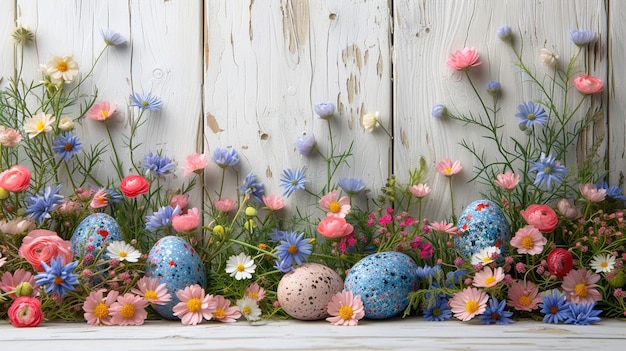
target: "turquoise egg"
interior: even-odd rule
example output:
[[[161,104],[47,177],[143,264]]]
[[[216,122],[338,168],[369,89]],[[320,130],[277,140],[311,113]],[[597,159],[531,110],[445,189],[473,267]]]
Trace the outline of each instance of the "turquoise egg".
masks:
[[[386,319],[399,314],[405,310],[409,303],[408,294],[417,288],[418,278],[416,273],[417,266],[413,259],[405,254],[397,252],[380,252],[365,257],[355,264],[350,270],[346,277],[344,286],[346,290],[352,291],[353,295],[360,295],[365,311],[365,318],[374,319]]]
[[[105,213],[93,213],[82,220],[73,233],[71,240],[71,247],[74,257],[78,259],[84,255],[84,250],[87,245],[93,245],[94,249],[93,254],[97,255],[99,251],[105,247],[105,245],[111,242],[123,239],[122,231],[117,221],[112,217]]]
[[[173,313],[172,309],[180,301],[176,295],[177,291],[189,286],[197,284],[206,290],[206,277],[204,265],[202,263],[199,256],[191,244],[179,237],[173,236],[166,236],[157,241],[148,254],[145,275],[150,278],[159,278],[161,283],[165,283],[169,292],[172,297],[172,301],[165,305],[153,305],[156,312],[163,317],[167,319],[178,319]]]
[[[461,255],[468,257],[484,248],[492,246],[503,247],[502,244],[508,242],[510,235],[510,229],[508,223],[504,214],[496,204],[492,200],[476,200],[466,207],[459,217],[457,225],[462,234],[455,238],[455,246]]]

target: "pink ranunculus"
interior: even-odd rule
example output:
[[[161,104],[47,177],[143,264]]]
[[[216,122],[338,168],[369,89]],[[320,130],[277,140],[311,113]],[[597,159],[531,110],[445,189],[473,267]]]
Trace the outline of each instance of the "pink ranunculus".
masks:
[[[192,173],[196,173],[200,174],[205,169],[208,164],[208,159],[205,154],[200,154],[194,153],[186,157],[183,175],[186,176],[190,175]]]
[[[354,230],[353,226],[346,221],[345,218],[332,216],[327,216],[319,223],[317,228],[319,233],[323,236],[329,238],[339,238],[347,236],[351,234]]]
[[[512,171],[508,171],[503,174],[498,174],[494,183],[495,184],[501,188],[505,190],[510,191],[512,190],[516,187],[520,180],[520,176],[519,175],[515,175]]]
[[[199,226],[201,217],[198,208],[190,208],[186,214],[177,215],[172,218],[172,227],[178,232],[189,232],[195,230]]]
[[[268,196],[263,195],[262,198],[264,204],[269,210],[273,211],[277,211],[283,208],[284,206],[284,200],[281,196],[274,194],[272,194]]]
[[[169,203],[170,207],[174,208],[179,207],[181,211],[181,213],[185,213],[187,211],[188,201],[188,195],[182,194],[178,194],[173,196]]]
[[[13,147],[17,145],[22,139],[20,132],[14,129],[10,128],[5,128],[4,126],[0,126],[0,145],[7,147]]]
[[[8,316],[12,325],[16,327],[36,327],[43,321],[43,313],[41,307],[41,302],[37,298],[26,296],[21,296],[13,301],[8,310]]]
[[[0,187],[10,192],[20,192],[26,190],[30,184],[31,176],[30,171],[26,167],[19,165],[15,165],[4,171],[0,175]]]
[[[461,50],[458,50],[452,53],[446,63],[450,67],[456,70],[466,70],[472,67],[478,66],[483,63],[479,59],[478,50],[472,47],[470,48],[465,48]]]
[[[107,101],[102,101],[93,105],[91,109],[87,112],[87,116],[94,120],[99,121],[104,121],[109,119],[113,114],[116,110],[117,105],[111,104]]]
[[[128,198],[134,198],[140,195],[147,193],[149,190],[150,185],[148,181],[143,177],[139,175],[129,175],[122,179],[119,186],[123,194]]]
[[[73,255],[70,241],[63,240],[57,233],[49,230],[41,229],[37,229],[30,232],[27,236],[23,238],[22,244],[19,249],[18,254],[30,263],[35,271],[40,272],[44,271],[41,262],[45,262],[49,266],[52,258],[60,256],[62,261],[63,265],[67,264],[73,260]]]
[[[528,224],[532,225],[536,228],[543,233],[549,233],[554,230],[558,223],[558,218],[554,210],[550,206],[537,204],[530,205],[526,210],[520,211],[521,215],[526,221]]]
[[[236,204],[237,203],[233,200],[228,198],[224,198],[219,200],[214,201],[214,207],[219,211],[225,213],[227,213],[231,211],[235,208]]]
[[[603,89],[603,82],[599,79],[595,77],[587,75],[582,75],[574,78],[573,83],[577,90],[583,94],[589,95],[601,92]]]

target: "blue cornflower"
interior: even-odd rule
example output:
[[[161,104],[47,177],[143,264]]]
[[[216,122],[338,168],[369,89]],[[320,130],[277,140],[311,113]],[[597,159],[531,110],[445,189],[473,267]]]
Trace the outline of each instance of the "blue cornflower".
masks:
[[[126,40],[122,35],[117,32],[113,31],[112,29],[103,27],[100,31],[106,45],[111,46],[116,46],[124,44]]]
[[[316,145],[316,140],[314,134],[307,134],[300,137],[298,138],[295,144],[297,150],[300,154],[307,157]]]
[[[275,264],[273,267],[280,271],[284,273],[287,273],[293,270],[293,263],[288,260],[284,259],[283,260],[279,259],[276,259]]]
[[[56,258],[52,258],[49,265],[42,261],[41,264],[45,271],[37,274],[34,278],[38,286],[46,286],[45,290],[47,294],[51,295],[55,293],[62,297],[66,291],[74,290],[74,285],[78,284],[78,275],[71,272],[76,268],[78,261],[73,261],[63,266],[61,256],[57,256]]]
[[[567,308],[565,312],[565,324],[586,325],[592,324],[601,320],[598,316],[603,312],[600,310],[594,310],[596,303],[575,303],[571,302],[567,304]]]
[[[283,240],[285,240],[285,238],[288,233],[288,232],[280,230],[274,229],[272,229],[269,234],[269,238],[270,242],[279,242]]]
[[[510,41],[512,38],[512,31],[510,26],[506,25],[497,29],[496,33],[499,38],[504,41]]]
[[[606,196],[612,199],[620,201],[626,201],[626,196],[623,195],[623,190],[621,187],[617,186],[609,186],[607,182],[606,181],[602,181],[601,183],[596,184],[597,189],[605,189],[606,191]]]
[[[142,110],[149,110],[156,111],[161,109],[163,104],[161,100],[156,97],[151,95],[150,93],[146,94],[136,93],[130,96],[131,101],[130,106],[137,107]]]
[[[447,116],[447,109],[444,105],[440,104],[437,104],[433,106],[431,112],[432,116],[436,118],[441,118]]]
[[[573,42],[578,46],[585,46],[592,42],[596,40],[596,36],[595,32],[588,30],[571,30],[570,33],[570,37]]]
[[[181,213],[181,209],[177,205],[175,209],[168,205],[162,207],[151,215],[146,216],[146,225],[145,229],[152,232],[170,223],[171,223],[172,217]]]
[[[238,153],[235,149],[229,148],[216,148],[213,153],[212,159],[219,167],[224,168],[231,166],[235,166],[239,161]]]
[[[493,80],[486,83],[486,91],[491,95],[495,97],[499,95],[501,91],[501,86],[500,82],[494,81]]]
[[[307,260],[308,256],[311,254],[312,244],[309,242],[310,240],[304,237],[304,233],[290,232],[285,234],[285,237],[276,248],[277,250],[278,261],[281,265],[290,266],[295,262],[298,266]]]
[[[165,176],[174,172],[176,168],[176,165],[170,158],[149,152],[144,158],[141,166],[145,171],[145,176],[151,175],[155,177]]]
[[[326,120],[330,119],[333,115],[335,111],[335,105],[331,102],[323,102],[325,103],[320,103],[314,106],[314,109],[316,113],[322,119],[326,119]]]
[[[123,199],[123,195],[117,191],[113,189],[107,189],[105,190],[108,195],[108,199],[110,204],[116,204],[122,201]]]
[[[57,158],[62,160],[68,161],[75,155],[82,151],[82,144],[77,136],[68,131],[59,135],[52,143],[52,151],[57,154]]]
[[[444,295],[438,295],[433,302],[428,303],[423,310],[423,316],[425,320],[430,321],[443,321],[451,319],[452,313],[450,308],[448,305],[448,298]]]
[[[425,265],[422,267],[417,267],[416,274],[421,280],[431,280],[435,278],[441,270],[440,266],[437,265],[433,267],[430,267],[429,265]]]
[[[520,129],[524,131],[525,130],[536,125],[545,125],[548,120],[548,116],[545,110],[542,106],[531,101],[526,102],[522,102],[518,107],[519,112],[515,116],[521,119],[518,124]]]
[[[540,312],[544,314],[543,323],[557,324],[565,320],[568,307],[567,308],[568,303],[565,296],[562,292],[557,289],[554,289],[543,292],[541,295],[542,302],[539,304]]]
[[[540,161],[530,161],[532,168],[530,168],[529,173],[537,172],[535,177],[534,184],[539,185],[545,183],[547,190],[551,190],[553,182],[560,184],[567,173],[567,168],[559,164],[550,154],[547,158],[543,152],[541,153]]]
[[[481,324],[491,324],[504,325],[512,323],[514,321],[510,318],[513,314],[513,312],[507,311],[504,310],[506,304],[506,300],[499,301],[493,296],[491,296],[487,305],[484,313],[479,316]]]
[[[284,196],[289,196],[295,191],[299,189],[305,189],[305,183],[308,181],[305,176],[306,167],[301,168],[296,170],[286,169],[282,171],[280,182],[280,186],[285,187]]]
[[[446,276],[446,281],[447,283],[451,283],[462,287],[465,277],[468,276],[469,271],[462,269],[461,270],[453,271],[447,273]]]
[[[244,180],[244,184],[238,187],[238,189],[246,194],[251,195],[254,200],[258,203],[263,204],[262,196],[264,195],[264,185],[256,181],[256,177],[253,173],[249,173]]]
[[[59,185],[53,189],[48,186],[42,191],[41,191],[36,195],[29,196],[27,199],[28,204],[26,211],[28,217],[35,220],[40,224],[47,218],[51,218],[50,212],[56,209],[56,207],[62,203],[63,196],[58,194],[61,188],[61,185]]]
[[[365,185],[363,180],[355,178],[340,178],[337,183],[339,187],[349,195],[353,195],[357,194],[361,192],[365,189]]]

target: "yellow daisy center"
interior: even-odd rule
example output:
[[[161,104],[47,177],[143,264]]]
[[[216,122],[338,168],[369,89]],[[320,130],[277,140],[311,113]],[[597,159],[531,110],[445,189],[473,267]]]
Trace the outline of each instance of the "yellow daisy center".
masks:
[[[520,297],[519,296],[518,303],[519,305],[524,306],[530,306],[532,302],[532,299],[528,296],[524,295]]]
[[[126,319],[133,318],[135,314],[135,307],[131,304],[124,304],[122,308],[121,307],[120,315],[124,318],[128,318]]]
[[[124,251],[120,251],[119,250],[118,255],[121,258],[125,258],[127,257],[127,253]]]
[[[61,72],[66,72],[68,70],[68,66],[66,62],[64,61],[60,61],[57,65],[57,70]]]
[[[465,309],[467,313],[473,314],[479,311],[479,305],[477,301],[475,300],[469,300],[466,302]]]
[[[100,302],[94,309],[93,313],[98,319],[102,319],[108,317],[109,313],[109,311],[108,307],[104,302]]]
[[[521,244],[523,248],[528,250],[533,248],[534,246],[534,240],[530,237],[524,237],[521,242]]]
[[[150,104],[146,101],[142,101],[141,104],[143,107],[146,107]]]
[[[496,280],[497,279],[493,276],[488,276],[484,281],[485,285],[489,285],[494,283]]]
[[[340,318],[344,320],[349,320],[353,318],[354,312],[351,306],[346,305],[342,305],[339,310],[339,314]]]
[[[247,294],[249,298],[254,299],[254,300],[258,299],[258,293],[256,292],[251,292]]]
[[[109,117],[109,111],[107,110],[102,110],[100,114],[101,114],[101,116],[105,118]]]
[[[339,213],[341,210],[341,205],[339,202],[335,201],[334,201],[329,204],[329,211],[333,213]]]
[[[583,298],[587,297],[588,292],[586,284],[582,283],[577,283],[574,289],[574,293],[578,296]]]
[[[251,308],[248,306],[244,306],[241,311],[243,315],[249,315],[251,312]]]
[[[604,268],[608,267],[608,262],[604,261],[600,263],[600,267]]]
[[[298,251],[298,247],[295,245],[290,245],[287,251],[291,254],[292,254],[292,255],[297,253]]]
[[[201,310],[201,300],[198,298],[192,298],[187,301],[187,309],[191,312],[193,313],[198,312]]]
[[[245,267],[244,265],[240,263],[241,264],[238,264],[236,268],[238,272],[243,272],[245,271]]]
[[[149,290],[144,293],[144,297],[148,300],[153,301],[158,299],[158,296],[154,290]]]
[[[528,114],[527,115],[527,119],[531,121],[535,120],[536,117],[534,113],[530,113]]]
[[[219,308],[212,314],[217,318],[223,318],[226,314],[224,309],[223,308]]]
[[[35,128],[38,131],[43,131],[45,128],[45,123],[42,121],[38,121]]]
[[[445,170],[445,175],[451,175],[453,171],[451,167],[446,167]]]
[[[485,256],[483,258],[483,262],[486,263],[487,263],[491,261],[491,257]]]

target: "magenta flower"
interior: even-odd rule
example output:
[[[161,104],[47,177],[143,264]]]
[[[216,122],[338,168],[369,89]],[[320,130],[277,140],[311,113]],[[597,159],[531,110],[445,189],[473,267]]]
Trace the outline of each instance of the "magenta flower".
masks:
[[[476,48],[470,47],[472,48],[465,48],[461,50],[458,50],[452,53],[446,63],[450,67],[456,70],[467,70],[473,67],[479,66],[483,62],[479,61],[479,56]]]
[[[566,296],[566,300],[576,303],[591,303],[602,300],[602,294],[595,288],[599,286],[596,283],[600,280],[601,276],[589,270],[589,271],[582,267],[580,270],[576,270],[572,269],[563,279],[562,288]]]
[[[325,319],[333,325],[346,326],[356,326],[359,320],[363,318],[365,314],[363,304],[359,295],[353,296],[352,291],[347,290],[335,294],[327,304],[327,312],[332,316]]]
[[[531,225],[527,225],[517,231],[515,235],[510,241],[511,246],[517,248],[518,253],[523,254],[525,253],[530,255],[534,255],[539,254],[542,252],[547,240],[539,230],[535,226]]]

